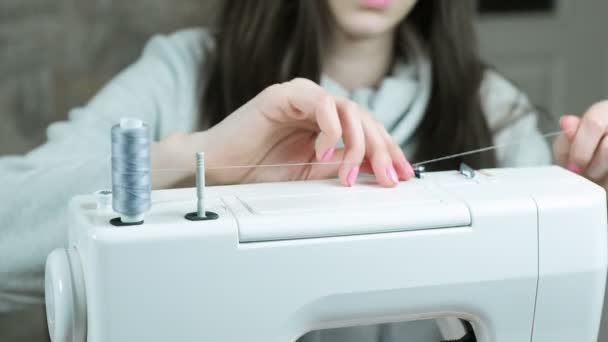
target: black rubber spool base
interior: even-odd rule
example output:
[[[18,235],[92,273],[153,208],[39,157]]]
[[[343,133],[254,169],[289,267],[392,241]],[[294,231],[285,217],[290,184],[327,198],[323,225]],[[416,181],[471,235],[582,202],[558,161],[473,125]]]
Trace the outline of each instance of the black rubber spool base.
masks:
[[[122,222],[120,217],[118,217],[111,219],[110,222],[113,225],[118,227],[135,226],[141,225],[145,222],[143,220],[138,222],[128,223],[126,223]]]
[[[192,221],[202,221],[215,220],[219,218],[219,215],[213,212],[207,211],[206,212],[206,217],[202,217],[202,218],[198,216],[197,212],[192,212],[185,215],[185,219]]]

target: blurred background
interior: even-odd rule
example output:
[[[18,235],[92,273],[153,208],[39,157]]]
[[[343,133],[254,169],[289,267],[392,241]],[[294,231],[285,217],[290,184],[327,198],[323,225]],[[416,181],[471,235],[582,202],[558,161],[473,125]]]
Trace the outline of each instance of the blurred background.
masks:
[[[65,118],[70,108],[84,104],[115,74],[137,58],[145,42],[153,33],[167,33],[185,27],[205,24],[213,17],[216,0],[132,0],[128,1],[94,0],[0,0],[0,155],[26,152],[45,140],[44,130],[50,122]],[[606,31],[604,17],[608,12],[608,0],[515,0],[506,2],[498,0],[480,0],[479,7],[481,13],[478,22],[482,54],[488,62],[526,91],[534,103],[556,116],[565,113],[581,113],[592,102],[608,96],[608,48],[604,35]]]
[[[181,28],[202,25],[212,16],[217,0],[134,0],[124,1],[102,0],[0,0],[0,155],[25,152],[45,141],[45,129],[49,123],[66,118],[70,108],[83,105],[114,75],[138,57],[146,41],[155,33],[169,33]]]
[[[145,42],[155,33],[168,33],[184,27],[203,25],[213,18],[217,0],[0,0],[0,155],[25,153],[45,140],[45,128],[50,122],[65,119],[70,108],[83,105],[114,75],[137,58]],[[557,128],[557,117],[564,113],[582,113],[592,102],[608,97],[608,45],[605,37],[607,32],[605,18],[608,14],[608,0],[481,0],[479,7],[478,29],[482,54],[488,62],[526,91],[534,103],[543,108],[555,118],[547,127]],[[32,313],[0,315],[0,331],[8,332],[14,341],[46,341],[46,333],[43,312],[41,308],[35,312],[36,324],[31,326]],[[608,341],[607,334],[600,339]]]

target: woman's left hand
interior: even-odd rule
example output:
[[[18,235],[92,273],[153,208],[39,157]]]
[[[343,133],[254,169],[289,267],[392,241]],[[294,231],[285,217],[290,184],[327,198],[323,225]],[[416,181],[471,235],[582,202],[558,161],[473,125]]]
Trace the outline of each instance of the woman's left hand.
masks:
[[[570,115],[563,116],[560,120],[560,125],[563,132],[556,140],[554,144],[554,154],[558,163],[571,171],[582,175],[602,186],[608,190],[608,100],[593,104],[581,118]]]

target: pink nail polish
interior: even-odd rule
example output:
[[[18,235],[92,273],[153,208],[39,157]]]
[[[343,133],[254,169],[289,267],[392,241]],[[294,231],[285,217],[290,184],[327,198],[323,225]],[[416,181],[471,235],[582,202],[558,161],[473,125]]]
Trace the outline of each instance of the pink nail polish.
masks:
[[[357,166],[352,168],[347,177],[347,184],[352,187],[355,183],[359,172],[359,167]]]
[[[573,163],[572,163],[567,166],[567,169],[574,173],[580,174],[582,173],[582,169],[580,167]]]
[[[389,178],[392,182],[396,184],[399,183],[399,180],[395,170],[393,166],[392,165],[388,167],[387,168],[387,174]]]
[[[322,158],[322,161],[325,162],[330,161],[335,151],[335,148],[329,148],[324,154]]]

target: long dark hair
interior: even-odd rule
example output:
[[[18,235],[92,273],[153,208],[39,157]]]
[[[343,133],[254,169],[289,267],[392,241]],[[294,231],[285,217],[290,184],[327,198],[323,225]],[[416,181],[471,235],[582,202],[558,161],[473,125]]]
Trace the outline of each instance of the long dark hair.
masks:
[[[327,27],[330,14],[325,0],[258,0],[254,1],[224,0],[222,9],[218,18],[217,47],[214,58],[209,59],[210,64],[204,67],[208,81],[202,99],[204,126],[213,126],[268,86],[298,77],[303,77],[319,82],[322,71],[321,56],[322,37]],[[407,156],[414,161],[419,161],[478,148],[492,144],[492,136],[481,107],[479,91],[485,68],[478,55],[473,22],[474,0],[419,0],[402,25],[400,31],[410,30],[420,38],[432,65],[433,77],[431,97],[423,120],[416,131],[417,151],[415,156]],[[492,152],[476,154],[432,164],[432,169],[452,169],[465,162],[475,168],[496,166],[496,157]],[[406,51],[397,47],[397,53],[405,57]]]

